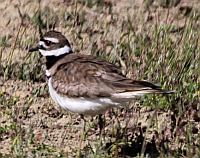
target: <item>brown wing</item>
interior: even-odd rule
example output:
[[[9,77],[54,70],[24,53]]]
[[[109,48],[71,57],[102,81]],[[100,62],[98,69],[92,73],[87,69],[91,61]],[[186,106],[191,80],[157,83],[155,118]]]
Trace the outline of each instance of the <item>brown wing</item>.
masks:
[[[106,61],[96,57],[77,54],[70,54],[63,58],[60,63],[56,63],[51,70],[52,78],[52,85],[55,90],[60,94],[70,97],[86,97],[90,98],[103,97],[108,97],[113,95],[111,94],[136,91],[153,89],[160,90],[161,87],[148,82],[142,81],[134,81],[125,77],[121,72],[120,68]]]

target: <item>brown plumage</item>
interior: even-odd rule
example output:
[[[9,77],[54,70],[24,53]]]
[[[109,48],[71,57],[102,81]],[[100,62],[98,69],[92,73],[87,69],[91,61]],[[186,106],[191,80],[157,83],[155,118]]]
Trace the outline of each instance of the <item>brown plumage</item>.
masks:
[[[35,48],[31,49],[30,51],[38,50],[46,57],[47,61],[46,65],[47,67],[47,75],[49,78],[49,85],[50,93],[54,101],[63,107],[71,111],[76,112],[83,114],[92,114],[101,113],[107,109],[114,106],[119,107],[123,107],[127,105],[126,102],[128,102],[137,96],[145,94],[159,93],[166,94],[172,93],[175,91],[162,90],[160,86],[154,84],[146,81],[138,81],[127,78],[122,74],[121,69],[117,66],[107,61],[97,57],[89,55],[78,54],[74,54],[67,39],[60,32],[54,31],[48,31],[41,39],[39,45]],[[84,102],[86,107],[81,110],[77,109],[81,107]],[[82,99],[82,103],[80,99]]]
[[[115,107],[123,107],[127,106],[127,103],[136,97],[144,94],[155,93],[172,93],[175,91],[162,90],[161,87],[146,81],[136,81],[125,77],[122,73],[119,67],[108,62],[100,58],[89,55],[73,54],[71,47],[67,39],[60,32],[54,31],[50,31],[46,33],[41,39],[38,46],[29,50],[31,52],[37,50],[39,50],[42,55],[47,57],[46,68],[47,66],[46,74],[48,78],[48,83],[50,94],[53,100],[62,107],[72,112],[79,113],[83,117],[83,115],[92,115],[101,114],[110,108]],[[99,118],[100,134],[103,127],[103,122],[100,116]],[[79,149],[81,149],[81,143],[83,139],[83,134],[82,135],[80,141]],[[85,119],[84,121],[83,130],[84,134],[85,128]]]
[[[121,71],[117,66],[110,63],[102,59],[92,56],[85,55],[79,54],[69,54],[55,64],[50,70],[51,75],[52,79],[52,85],[55,90],[60,94],[64,96],[71,97],[75,98],[80,97],[94,98],[99,97],[112,97],[113,94],[126,92],[139,91],[144,91],[146,90],[153,93],[171,93],[172,91],[161,90],[161,87],[146,81],[138,81],[129,79],[124,76]]]

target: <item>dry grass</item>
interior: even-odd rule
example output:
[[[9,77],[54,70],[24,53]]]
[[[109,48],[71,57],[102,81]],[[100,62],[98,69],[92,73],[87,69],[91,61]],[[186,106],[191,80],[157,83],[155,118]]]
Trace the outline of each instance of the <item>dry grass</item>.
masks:
[[[80,133],[82,126],[77,114],[70,114],[56,106],[49,97],[43,65],[44,59],[37,53],[28,54],[28,48],[36,44],[40,37],[39,28],[44,32],[54,28],[66,35],[72,45],[74,52],[99,56],[121,67],[124,73],[131,78],[151,81],[163,85],[163,88],[176,90],[175,95],[163,96],[148,95],[130,104],[128,109],[113,109],[104,115],[106,122],[105,133],[101,139],[99,135],[97,116],[91,120],[89,116],[83,148],[81,150],[81,157],[196,157],[200,157],[200,133],[199,129],[200,115],[200,48],[199,33],[200,14],[199,9],[200,3],[196,1],[179,3],[174,7],[175,3],[168,3],[168,1],[153,1],[149,4],[145,3],[126,1],[94,1],[88,0],[83,2],[79,1],[54,2],[47,4],[43,2],[22,2],[16,5],[13,1],[5,12],[4,19],[5,23],[0,42],[0,141],[0,157],[77,157]],[[9,17],[7,11],[12,5],[17,7],[16,14]],[[101,144],[100,139],[104,140]]]

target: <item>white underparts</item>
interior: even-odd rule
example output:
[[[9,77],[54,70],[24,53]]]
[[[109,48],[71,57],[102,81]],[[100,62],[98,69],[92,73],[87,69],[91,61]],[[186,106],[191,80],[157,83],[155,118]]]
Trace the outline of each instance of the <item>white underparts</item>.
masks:
[[[95,99],[87,98],[82,98],[84,97],[76,98],[69,98],[59,95],[53,88],[51,83],[51,79],[50,77],[48,81],[49,91],[51,96],[54,101],[63,108],[75,113],[77,113],[85,115],[92,115],[101,114],[105,112],[107,110],[113,107],[117,107],[119,108],[127,106],[127,102],[123,102],[123,104],[120,103],[111,99],[112,98],[93,98]]]
[[[40,53],[44,56],[59,56],[63,54],[68,53],[72,51],[71,47],[70,47],[66,45],[66,46],[63,47],[58,49],[52,50],[47,50],[39,49]],[[41,40],[39,44],[41,44],[42,41]],[[47,47],[43,45],[45,48]]]
[[[145,90],[130,92],[117,93],[112,95],[112,97],[108,98],[104,97],[100,98],[93,98],[95,99],[89,98],[85,98],[81,97],[77,98],[68,98],[68,97],[63,95],[63,96],[60,95],[53,89],[51,81],[51,78],[49,78],[48,83],[50,94],[53,100],[59,105],[63,108],[75,113],[77,113],[85,115],[93,115],[102,114],[107,110],[113,107],[122,108],[127,106],[128,105],[127,103],[139,97],[140,96],[147,94],[152,94],[161,93],[160,91],[150,90]],[[46,75],[49,75],[48,69],[46,72]]]

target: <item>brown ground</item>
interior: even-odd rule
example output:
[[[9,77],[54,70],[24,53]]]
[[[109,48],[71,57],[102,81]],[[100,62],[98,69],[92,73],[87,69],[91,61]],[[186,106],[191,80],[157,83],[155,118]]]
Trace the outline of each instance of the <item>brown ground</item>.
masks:
[[[59,108],[51,99],[48,94],[48,88],[45,81],[41,81],[37,82],[33,81],[17,80],[14,78],[6,78],[0,73],[0,93],[4,93],[4,99],[8,100],[12,100],[11,106],[0,106],[0,127],[10,126],[14,122],[20,125],[21,129],[19,135],[25,133],[23,139],[29,140],[31,131],[34,135],[34,142],[30,148],[36,148],[43,145],[57,148],[57,153],[63,151],[70,156],[75,156],[77,148],[79,144],[79,138],[82,125],[80,120],[77,114],[71,114]],[[94,12],[94,10],[84,6],[78,2],[78,12],[81,7],[84,11],[88,22],[83,27],[88,27],[92,30],[103,31],[105,20],[110,26],[105,37],[94,35],[90,36],[87,30],[81,34],[83,45],[82,47],[80,41],[75,41],[74,33],[75,31],[77,36],[77,30],[68,26],[62,27],[64,23],[68,19],[60,21],[56,26],[56,29],[64,33],[72,44],[73,49],[82,53],[90,54],[91,50],[90,41],[96,39],[99,47],[103,47],[101,41],[102,38],[107,38],[108,41],[114,39],[119,39],[120,35],[120,31],[123,27],[121,22],[129,15],[136,20],[135,28],[137,35],[145,30],[152,29],[151,26],[158,18],[165,21],[168,15],[168,20],[178,27],[183,27],[184,23],[183,19],[183,14],[180,8],[188,7],[194,9],[200,9],[200,3],[198,0],[194,1],[183,0],[174,7],[170,7],[170,13],[167,13],[169,8],[159,8],[163,2],[161,1],[154,1],[149,11],[144,10],[146,4],[139,0],[132,2],[132,0],[118,0],[111,2],[113,4],[112,15],[108,14],[107,7],[102,8],[103,12]],[[20,13],[23,15],[26,14],[32,18],[38,9],[38,2],[30,0],[0,0],[0,17],[1,21],[0,26],[0,40],[5,36],[8,37],[7,46],[3,50],[1,62],[5,65],[12,51],[18,31],[22,22],[21,20]],[[106,114],[106,132],[110,132],[112,128],[117,124],[118,119],[122,127],[125,127],[128,118],[130,118],[127,126],[130,131],[134,129],[136,125],[141,124],[140,128],[147,127],[149,118],[153,113],[152,108],[140,107],[140,100],[132,105],[134,110],[128,112],[132,117],[126,115],[122,112],[118,118],[114,119],[111,112]],[[27,48],[36,43],[29,43],[31,37],[38,40],[39,36],[37,26],[31,23],[25,18],[20,31],[19,36],[21,42],[15,48],[13,54],[12,63],[23,63],[28,53]],[[75,4],[71,2],[64,2],[61,0],[51,0],[50,2],[46,1],[41,1],[41,10],[47,6],[54,10],[55,13],[65,9],[72,13]],[[8,154],[11,153],[11,145],[16,134],[11,132],[0,137],[0,153]],[[94,145],[97,141],[98,137],[97,118],[94,118],[95,128],[91,128],[89,132],[88,137],[83,145]],[[162,128],[162,126],[167,126],[170,122],[168,112],[158,112],[158,128]],[[154,133],[153,127],[149,133],[148,138],[150,141]],[[141,20],[141,15],[144,16],[145,26]],[[108,53],[111,49],[109,46],[105,48]],[[70,25],[74,21],[69,21]],[[86,118],[90,121],[90,116]],[[109,140],[111,136],[105,138]],[[97,24],[93,24],[96,20]],[[129,73],[128,77],[132,77]],[[97,128],[97,134],[95,131]],[[89,27],[91,24],[92,28]]]

